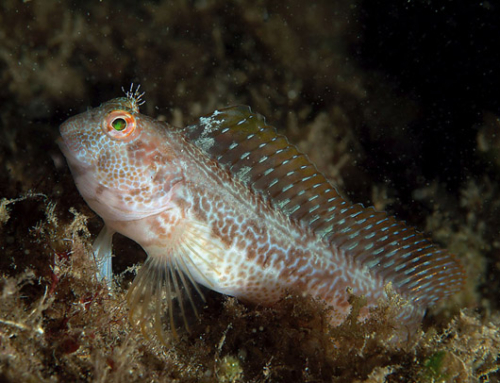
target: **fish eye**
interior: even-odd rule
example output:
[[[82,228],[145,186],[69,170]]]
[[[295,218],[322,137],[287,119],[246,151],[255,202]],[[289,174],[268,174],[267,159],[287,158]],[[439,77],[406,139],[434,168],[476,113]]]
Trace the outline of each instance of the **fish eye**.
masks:
[[[136,119],[133,115],[128,112],[121,110],[116,110],[109,113],[105,118],[103,127],[106,134],[111,137],[117,139],[124,139],[134,132],[136,128]]]
[[[124,118],[118,117],[111,122],[111,125],[115,130],[120,131],[124,130],[127,124]]]

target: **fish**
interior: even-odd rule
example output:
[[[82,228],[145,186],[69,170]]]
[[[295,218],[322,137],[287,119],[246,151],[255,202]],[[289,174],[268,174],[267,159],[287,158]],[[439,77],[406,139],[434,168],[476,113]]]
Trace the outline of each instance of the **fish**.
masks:
[[[191,312],[198,316],[197,297],[205,298],[201,286],[252,304],[272,306],[289,294],[298,294],[323,300],[332,310],[329,320],[332,326],[342,324],[352,310],[350,295],[363,297],[366,303],[360,310],[359,319],[363,321],[370,317],[370,311],[389,299],[388,285],[405,300],[395,319],[408,334],[417,328],[429,306],[460,291],[466,282],[464,268],[456,256],[437,246],[415,229],[384,212],[347,201],[313,163],[260,115],[246,106],[236,106],[218,110],[185,127],[176,127],[139,113],[143,94],[131,89],[124,97],[116,98],[68,119],[60,127],[59,146],[65,156],[78,190],[90,208],[104,220],[104,226],[94,243],[94,252],[100,280],[112,281],[112,237],[117,232],[138,243],[148,256],[127,292],[131,321],[146,334],[153,333],[166,343],[167,329],[177,338],[177,321],[181,320],[189,330],[188,318]]]

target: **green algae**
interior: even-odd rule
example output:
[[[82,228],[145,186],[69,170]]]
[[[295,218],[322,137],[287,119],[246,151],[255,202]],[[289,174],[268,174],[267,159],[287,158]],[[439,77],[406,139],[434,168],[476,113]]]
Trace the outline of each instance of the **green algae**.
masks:
[[[424,363],[424,372],[425,380],[432,383],[437,383],[446,382],[449,376],[447,374],[443,374],[442,370],[446,353],[445,351],[438,351],[429,357]]]

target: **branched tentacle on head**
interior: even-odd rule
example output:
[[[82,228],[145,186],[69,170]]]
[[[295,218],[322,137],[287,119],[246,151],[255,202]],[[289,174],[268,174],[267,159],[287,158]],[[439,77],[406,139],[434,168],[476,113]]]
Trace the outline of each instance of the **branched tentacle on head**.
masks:
[[[123,86],[121,90],[125,93],[126,97],[130,99],[132,104],[132,109],[136,112],[140,111],[139,110],[139,106],[143,105],[146,101],[141,98],[144,96],[145,92],[140,92],[140,84],[136,87],[135,91],[134,89],[134,85],[132,82],[130,88],[127,92]]]

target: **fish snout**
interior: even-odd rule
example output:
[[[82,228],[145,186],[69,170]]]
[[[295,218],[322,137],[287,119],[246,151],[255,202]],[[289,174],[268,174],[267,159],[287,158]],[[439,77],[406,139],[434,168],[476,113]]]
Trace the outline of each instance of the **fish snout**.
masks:
[[[86,165],[90,164],[90,158],[86,158],[90,155],[88,148],[85,147],[84,142],[88,142],[88,134],[82,128],[80,119],[76,116],[69,119],[59,126],[60,137],[56,141],[60,149],[70,164],[75,162]]]

